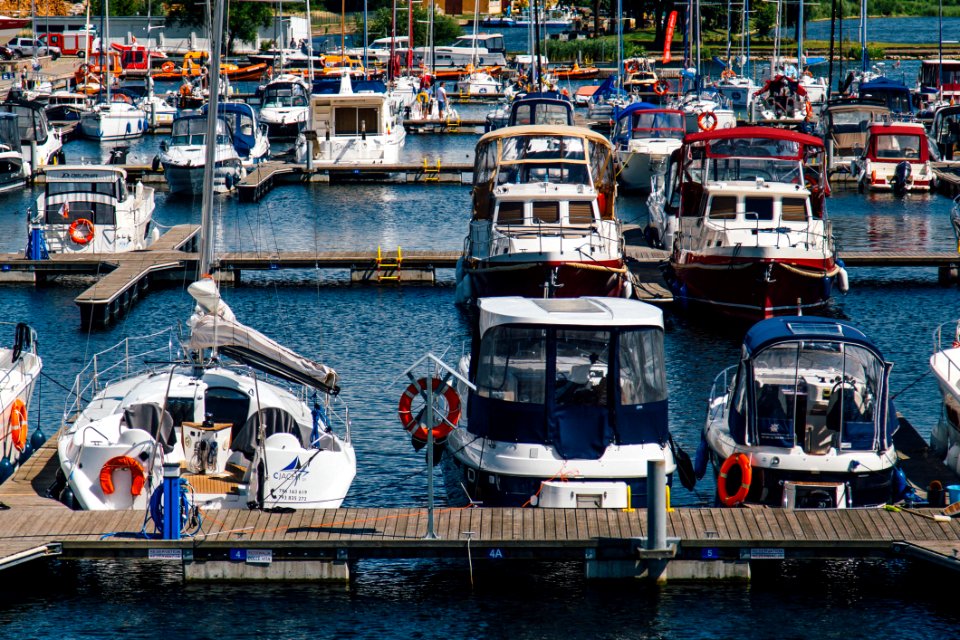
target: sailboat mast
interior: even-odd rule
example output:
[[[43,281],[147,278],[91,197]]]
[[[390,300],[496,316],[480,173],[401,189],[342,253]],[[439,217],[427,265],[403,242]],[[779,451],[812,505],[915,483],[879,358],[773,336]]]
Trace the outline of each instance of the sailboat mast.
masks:
[[[390,43],[390,56],[388,68],[388,80],[395,80],[394,69],[396,51],[397,15],[397,7],[396,0],[392,0],[392,5]]]
[[[731,9],[731,1],[727,0],[726,22],[727,32],[729,36],[726,49],[725,61],[732,70],[731,56],[732,38]]]
[[[869,69],[869,59],[867,53],[867,0],[861,0],[861,15],[860,30],[862,71],[866,73]]]
[[[414,55],[414,19],[413,0],[407,0],[408,16],[408,35],[407,62],[408,74],[412,74]]]
[[[749,0],[744,0],[743,9],[744,34],[745,54],[745,58],[742,67],[742,72],[745,77],[749,78],[750,44]]]
[[[367,48],[368,36],[368,4],[367,0],[364,0],[363,9],[363,65],[365,74],[368,68],[368,52]]]
[[[477,45],[478,27],[479,5],[480,0],[474,0],[474,10],[473,33],[473,51],[471,63],[475,69],[478,61],[477,58]]]
[[[803,69],[803,62],[804,58],[803,54],[804,20],[804,0],[799,0],[797,27],[798,63],[797,65],[798,73],[802,73]]]
[[[209,273],[213,255],[213,190],[216,165],[217,133],[219,114],[219,94],[220,86],[219,79],[225,2],[216,2],[212,27],[210,32],[211,38],[210,65],[208,76],[210,78],[206,137],[201,216],[201,239],[199,257],[199,276]]]
[[[340,53],[341,57],[341,66],[344,66],[346,63],[345,34],[345,0],[342,0],[341,5],[341,49]]]
[[[314,78],[313,51],[312,41],[313,37],[312,32],[312,15],[310,5],[310,0],[306,0],[306,9],[308,29],[307,48],[307,54],[308,58],[307,62],[309,83],[312,91],[312,87]]]
[[[109,34],[110,30],[109,21],[109,0],[104,0],[104,33],[100,41],[100,50],[101,64],[105,68],[106,92],[106,101],[109,105],[112,99],[111,92],[111,68],[109,52]]]
[[[618,60],[616,84],[618,91],[618,95],[623,86],[623,61],[624,57],[623,42],[623,15],[622,0],[617,0],[617,16]]]
[[[538,92],[543,90],[541,59],[540,35],[539,20],[539,6],[537,0],[532,0],[532,19],[534,32],[535,54],[534,67],[536,70]]]

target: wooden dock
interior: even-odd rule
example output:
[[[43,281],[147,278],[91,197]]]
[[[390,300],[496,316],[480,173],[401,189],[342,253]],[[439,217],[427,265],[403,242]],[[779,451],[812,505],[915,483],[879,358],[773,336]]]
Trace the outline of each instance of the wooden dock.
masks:
[[[425,508],[342,508],[270,513],[254,510],[204,511],[201,531],[177,541],[156,539],[151,522],[144,528],[144,513],[137,511],[105,512],[74,512],[47,495],[59,467],[53,436],[0,489],[0,501],[8,509],[0,510],[0,569],[54,554],[69,560],[112,558],[120,561],[150,559],[181,564],[187,578],[246,579],[345,578],[347,564],[365,558],[462,558],[466,572],[468,550],[474,562],[524,560],[581,560],[588,578],[647,577],[659,580],[749,578],[751,563],[787,560],[833,560],[854,558],[899,559],[904,557],[960,571],[960,520],[934,521],[931,516],[940,510],[926,509],[893,512],[880,509],[797,510],[774,508],[721,508],[677,507],[666,514],[668,549],[654,552],[644,549],[650,515],[643,509],[436,508],[434,515],[436,539],[428,539],[428,514]]]

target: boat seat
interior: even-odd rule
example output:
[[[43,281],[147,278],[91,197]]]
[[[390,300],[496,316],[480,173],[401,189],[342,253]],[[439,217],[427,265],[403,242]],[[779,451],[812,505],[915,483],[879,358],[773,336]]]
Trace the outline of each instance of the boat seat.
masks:
[[[142,403],[131,405],[125,409],[120,424],[129,428],[142,430],[148,433],[162,445],[165,453],[172,453],[177,442],[177,437],[172,415],[156,403]]]
[[[786,447],[792,446],[794,438],[794,424],[782,403],[779,385],[770,384],[762,386],[757,398],[757,426],[759,445]]]

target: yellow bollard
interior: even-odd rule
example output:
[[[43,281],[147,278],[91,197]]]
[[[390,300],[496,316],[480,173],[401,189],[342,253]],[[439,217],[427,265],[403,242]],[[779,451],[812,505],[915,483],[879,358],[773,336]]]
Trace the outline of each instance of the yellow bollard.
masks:
[[[666,490],[666,512],[669,513],[673,512],[674,510],[671,505],[671,488],[668,484],[665,488]]]
[[[635,512],[635,510],[632,506],[632,495],[631,488],[629,484],[627,484],[627,507],[621,511],[629,513]]]

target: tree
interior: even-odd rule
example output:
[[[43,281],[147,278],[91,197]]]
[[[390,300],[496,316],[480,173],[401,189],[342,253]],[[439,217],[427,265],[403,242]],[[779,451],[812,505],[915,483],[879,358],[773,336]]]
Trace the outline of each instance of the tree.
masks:
[[[109,12],[111,16],[131,16],[135,15],[146,14],[147,4],[146,0],[109,0]],[[99,16],[103,14],[103,4],[104,0],[92,0],[90,7],[91,16]]]
[[[227,52],[232,51],[234,42],[238,40],[251,42],[256,40],[258,29],[272,25],[274,18],[274,5],[260,2],[231,2],[228,9],[229,15],[226,31]],[[166,24],[171,25],[177,24],[190,26],[205,27],[207,23],[205,3],[189,1],[185,4],[164,2],[167,11]],[[298,6],[291,2],[291,11],[297,11]],[[300,5],[298,10],[303,11],[304,7]],[[214,2],[226,0],[210,0]]]
[[[450,16],[438,13],[434,14],[434,40],[437,45],[448,44],[461,35],[461,29],[458,22]],[[371,39],[390,36],[392,8],[384,7],[377,10],[368,21],[368,32]],[[429,9],[417,5],[414,9],[414,46],[423,46],[428,42],[429,14]],[[397,10],[397,23],[396,27],[398,36],[406,35],[408,19],[407,6],[398,3]],[[358,16],[357,20],[362,20],[362,16]]]

